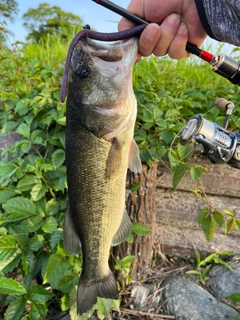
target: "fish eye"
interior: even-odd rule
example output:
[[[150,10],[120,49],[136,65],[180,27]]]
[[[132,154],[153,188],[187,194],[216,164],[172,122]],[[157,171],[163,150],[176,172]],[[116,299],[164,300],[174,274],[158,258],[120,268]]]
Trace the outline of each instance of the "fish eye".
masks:
[[[90,75],[90,71],[89,68],[88,68],[85,66],[80,66],[76,71],[77,76],[81,79],[79,80],[84,80],[88,79]]]

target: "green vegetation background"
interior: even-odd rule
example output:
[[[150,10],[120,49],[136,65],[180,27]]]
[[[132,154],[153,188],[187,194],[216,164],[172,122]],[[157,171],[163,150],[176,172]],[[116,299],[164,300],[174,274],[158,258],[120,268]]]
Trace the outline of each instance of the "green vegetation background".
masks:
[[[47,318],[52,307],[58,312],[68,310],[75,296],[74,292],[81,270],[81,256],[68,255],[63,249],[62,236],[62,227],[67,201],[67,190],[64,146],[65,142],[65,103],[60,103],[59,93],[65,60],[69,43],[72,37],[64,38],[48,34],[43,42],[29,43],[7,49],[4,45],[0,49],[0,120],[1,136],[15,130],[20,136],[20,140],[3,151],[0,163],[0,316],[6,320],[34,320]],[[140,149],[142,161],[150,165],[152,161],[164,161],[168,159],[168,151],[173,138],[193,115],[200,113],[206,118],[221,125],[225,114],[214,107],[214,101],[220,97],[233,101],[236,105],[230,124],[230,129],[236,131],[240,126],[239,89],[211,71],[209,65],[200,62],[194,57],[180,61],[174,61],[167,58],[149,57],[136,64],[133,77],[136,97],[138,101],[138,113],[135,131],[135,137]],[[176,175],[176,166],[172,166],[174,183],[176,187],[186,170],[191,169],[193,178],[204,172],[204,168],[193,168],[186,162],[179,162]],[[180,159],[186,149],[175,144],[173,155],[176,159]]]

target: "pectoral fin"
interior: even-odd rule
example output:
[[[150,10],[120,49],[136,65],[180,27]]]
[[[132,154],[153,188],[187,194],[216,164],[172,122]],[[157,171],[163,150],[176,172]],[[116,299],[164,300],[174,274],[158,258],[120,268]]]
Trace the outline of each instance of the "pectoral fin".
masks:
[[[81,243],[79,238],[74,228],[70,213],[70,208],[68,203],[64,221],[63,232],[63,236],[64,248],[68,253],[75,254],[79,254],[81,250]]]
[[[129,236],[131,232],[131,229],[132,223],[128,215],[126,210],[124,210],[124,213],[122,219],[121,224],[119,228],[112,241],[112,246],[116,246],[125,241]]]
[[[135,173],[140,173],[142,169],[142,165],[141,163],[139,150],[137,145],[134,139],[133,139],[130,147],[129,156],[129,164],[128,166],[131,171]]]
[[[117,173],[118,173],[120,162],[121,162],[122,152],[123,145],[119,143],[117,139],[114,139],[114,140],[109,151],[108,157],[106,165],[106,171],[105,173],[107,178]]]

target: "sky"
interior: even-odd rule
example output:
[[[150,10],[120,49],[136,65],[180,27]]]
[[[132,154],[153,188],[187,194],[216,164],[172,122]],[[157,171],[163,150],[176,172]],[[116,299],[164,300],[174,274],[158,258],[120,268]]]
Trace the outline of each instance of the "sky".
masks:
[[[19,7],[19,13],[15,19],[14,23],[8,23],[8,29],[14,33],[14,37],[10,37],[10,42],[12,43],[16,41],[24,41],[27,34],[27,32],[23,26],[22,27],[23,22],[22,18],[23,14],[27,12],[29,8],[37,8],[40,3],[44,2],[48,2],[51,6],[55,5],[61,7],[62,10],[73,13],[81,17],[85,24],[89,24],[93,28],[101,32],[113,32],[117,31],[117,23],[120,19],[120,16],[101,6],[90,0],[23,0],[17,0]],[[213,51],[212,53],[216,55],[216,51],[219,47],[219,43],[209,38],[204,42],[204,47],[205,49],[211,46]],[[128,6],[130,0],[111,0],[116,4],[124,8]],[[230,54],[234,46],[229,44],[225,44],[221,51],[226,54]]]
[[[37,8],[40,3],[44,2],[48,2],[51,6],[55,5],[61,7],[62,10],[73,13],[81,17],[85,24],[89,24],[93,28],[101,32],[113,32],[117,31],[117,21],[119,21],[121,17],[120,16],[101,6],[90,0],[37,0],[33,1],[29,0],[17,0],[19,7],[19,12],[13,24],[8,23],[8,29],[12,31],[15,35],[12,40],[24,41],[25,37],[27,33],[25,29],[22,25],[23,24],[22,15],[27,12],[29,8]],[[126,8],[130,0],[113,0],[114,3],[122,7]]]

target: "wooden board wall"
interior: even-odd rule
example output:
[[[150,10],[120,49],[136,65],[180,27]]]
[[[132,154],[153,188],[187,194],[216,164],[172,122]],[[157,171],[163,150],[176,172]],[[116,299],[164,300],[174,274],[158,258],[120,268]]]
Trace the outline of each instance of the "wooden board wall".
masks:
[[[208,254],[213,252],[228,251],[240,254],[240,232],[232,231],[229,235],[225,235],[223,229],[216,228],[215,234],[212,240],[208,243],[203,234],[202,230],[199,226],[197,219],[198,212],[206,206],[206,201],[204,197],[197,199],[191,190],[196,190],[200,189],[199,183],[191,179],[187,173],[175,192],[172,187],[172,176],[170,171],[164,166],[159,163],[158,170],[158,179],[156,197],[156,217],[159,234],[161,235],[162,250],[166,254],[181,256],[195,256],[195,249],[199,250],[203,255]],[[203,166],[208,170],[208,174],[203,174],[200,180],[208,200],[214,208],[219,210],[230,209],[236,212],[239,219],[240,217],[240,170],[231,167],[227,165],[212,164],[206,159],[197,159],[190,160],[195,164]]]

